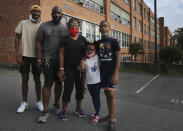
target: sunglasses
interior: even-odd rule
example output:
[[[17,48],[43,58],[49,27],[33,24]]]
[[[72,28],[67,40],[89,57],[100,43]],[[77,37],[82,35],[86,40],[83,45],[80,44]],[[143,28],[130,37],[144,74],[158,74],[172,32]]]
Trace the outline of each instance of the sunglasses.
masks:
[[[78,28],[79,24],[70,24],[70,27],[76,27],[77,26]]]
[[[103,24],[98,26],[101,28],[104,27],[109,27],[109,24]]]

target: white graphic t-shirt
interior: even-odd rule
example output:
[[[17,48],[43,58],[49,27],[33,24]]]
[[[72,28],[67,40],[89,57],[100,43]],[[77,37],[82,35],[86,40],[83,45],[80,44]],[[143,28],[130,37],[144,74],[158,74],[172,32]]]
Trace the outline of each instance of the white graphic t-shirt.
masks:
[[[87,84],[95,84],[100,82],[100,73],[99,64],[99,60],[98,55],[95,55],[93,58],[89,59],[87,58],[85,62],[86,68],[86,80]]]

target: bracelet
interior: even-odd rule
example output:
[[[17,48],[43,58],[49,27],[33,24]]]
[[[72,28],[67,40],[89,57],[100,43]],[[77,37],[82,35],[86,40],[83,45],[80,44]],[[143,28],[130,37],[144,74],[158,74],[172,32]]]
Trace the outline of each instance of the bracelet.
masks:
[[[64,70],[64,68],[62,67],[60,67],[60,70]]]

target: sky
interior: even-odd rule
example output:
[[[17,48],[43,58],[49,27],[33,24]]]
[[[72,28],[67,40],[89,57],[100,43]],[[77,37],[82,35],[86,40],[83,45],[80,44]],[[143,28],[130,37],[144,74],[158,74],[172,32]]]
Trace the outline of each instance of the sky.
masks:
[[[183,27],[183,0],[156,0],[157,2],[157,16],[160,17],[164,17],[165,26],[168,26],[172,33],[173,33],[175,29],[182,27]],[[145,3],[150,7],[153,12],[154,12],[154,0],[144,0]]]

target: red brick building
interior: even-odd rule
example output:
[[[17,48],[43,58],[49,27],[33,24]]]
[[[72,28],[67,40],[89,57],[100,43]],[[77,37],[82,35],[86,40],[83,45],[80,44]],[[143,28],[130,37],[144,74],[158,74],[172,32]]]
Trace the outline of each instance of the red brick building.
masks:
[[[164,26],[164,18],[162,17],[159,18],[160,26],[160,45],[161,49],[162,47],[171,45],[171,42],[172,34],[170,30],[167,26]]]
[[[154,59],[153,57],[155,44],[154,41],[155,34],[154,29],[154,15],[150,8],[145,4],[143,0],[80,0],[25,0],[0,0],[1,5],[0,6],[0,62],[7,63],[15,63],[14,44],[14,30],[17,25],[19,21],[29,18],[30,8],[33,4],[37,4],[41,6],[42,10],[41,21],[43,22],[47,21],[51,19],[51,8],[56,5],[61,6],[64,14],[62,21],[65,25],[70,17],[75,17],[80,19],[81,23],[80,34],[84,35],[88,40],[92,41],[100,39],[100,34],[98,30],[100,21],[105,20],[109,21],[112,29],[110,34],[115,38],[119,40],[121,49],[121,61],[131,61],[131,57],[128,53],[128,48],[130,43],[138,42],[144,46],[145,51],[146,55],[138,58],[141,62],[150,62]],[[165,30],[164,27],[164,21],[162,25],[159,19],[157,23],[158,33],[158,47],[166,44],[159,44],[163,41],[164,42],[168,39],[165,37],[166,33],[161,37],[161,32]],[[167,34],[171,34],[170,32]]]

